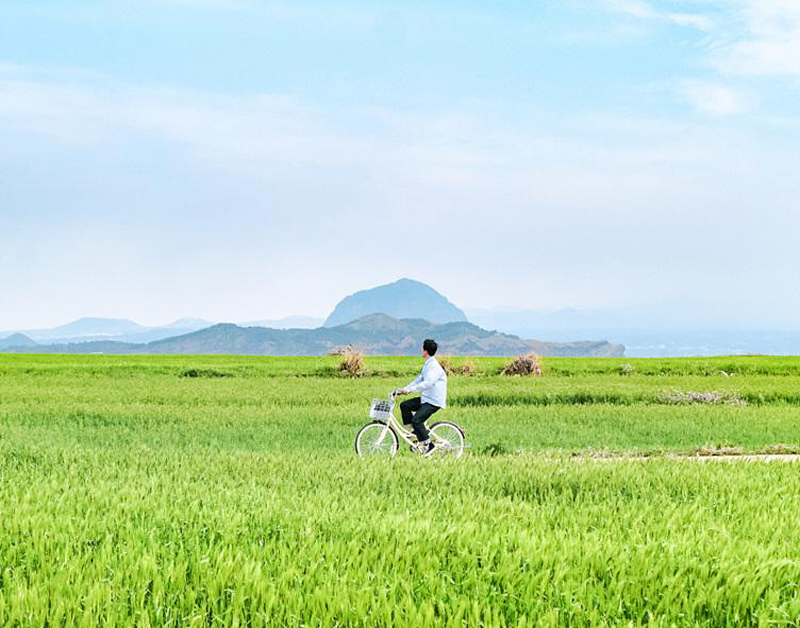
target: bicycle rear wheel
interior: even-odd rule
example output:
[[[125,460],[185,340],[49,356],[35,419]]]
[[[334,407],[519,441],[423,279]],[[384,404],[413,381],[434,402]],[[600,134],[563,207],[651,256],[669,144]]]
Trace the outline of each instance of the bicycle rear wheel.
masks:
[[[449,457],[458,458],[463,454],[465,443],[463,430],[456,424],[448,421],[435,422],[429,429],[432,438],[436,446],[433,454],[437,457]]]
[[[399,446],[399,442],[398,437],[394,430],[388,425],[377,420],[366,425],[359,431],[355,440],[355,449],[357,454],[361,457],[392,457],[397,453]]]

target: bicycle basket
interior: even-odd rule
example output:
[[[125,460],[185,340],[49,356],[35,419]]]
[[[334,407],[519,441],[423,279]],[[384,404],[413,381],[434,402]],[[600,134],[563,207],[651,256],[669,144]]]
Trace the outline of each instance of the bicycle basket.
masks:
[[[393,408],[395,404],[394,400],[376,399],[372,399],[371,405],[369,414],[370,418],[384,420],[388,420],[391,416]]]

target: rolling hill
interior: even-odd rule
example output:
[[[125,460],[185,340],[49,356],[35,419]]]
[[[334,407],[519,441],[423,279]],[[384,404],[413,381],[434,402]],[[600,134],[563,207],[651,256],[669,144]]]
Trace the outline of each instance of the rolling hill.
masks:
[[[420,319],[396,319],[384,314],[372,314],[343,325],[313,329],[290,329],[284,330],[256,327],[242,327],[231,324],[221,324],[183,335],[142,344],[102,341],[35,346],[19,349],[28,352],[79,353],[210,354],[271,355],[322,355],[340,346],[351,345],[371,355],[416,355],[419,351],[421,341],[427,337],[437,338],[442,354],[484,356],[517,354],[533,350],[543,355],[564,356],[620,356],[624,354],[624,347],[603,341],[589,342],[550,343],[523,339],[512,335],[486,330],[467,322],[433,323]]]
[[[118,319],[95,317],[84,317],[60,326],[49,328],[12,330],[4,333],[10,334],[15,332],[23,335],[32,341],[50,344],[60,344],[96,341],[114,341],[126,343],[144,343],[188,333],[214,324],[203,319],[183,318],[164,326],[147,327],[128,319]]]
[[[36,342],[24,334],[18,333],[13,334],[0,339],[0,350],[4,350],[14,348],[24,348],[36,346]]]

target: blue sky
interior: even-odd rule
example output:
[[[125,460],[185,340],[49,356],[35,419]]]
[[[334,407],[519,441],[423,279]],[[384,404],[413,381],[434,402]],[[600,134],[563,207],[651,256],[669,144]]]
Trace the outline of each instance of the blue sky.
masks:
[[[6,0],[0,7],[0,283],[4,296],[0,328],[50,325],[83,315],[123,316],[154,324],[185,316],[241,321],[299,313],[325,316],[342,295],[407,275],[430,283],[461,306],[477,308],[615,307],[687,299],[758,323],[800,326],[800,296],[797,291],[800,178],[795,174],[800,148],[800,5],[794,0],[575,0],[524,2],[252,2],[248,0],[180,0],[37,2]]]

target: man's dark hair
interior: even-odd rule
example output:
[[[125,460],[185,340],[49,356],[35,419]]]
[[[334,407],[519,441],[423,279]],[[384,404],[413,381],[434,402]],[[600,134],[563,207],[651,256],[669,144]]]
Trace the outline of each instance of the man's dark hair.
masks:
[[[432,339],[426,339],[423,343],[423,348],[430,356],[434,356],[436,354],[438,347],[437,343]]]

